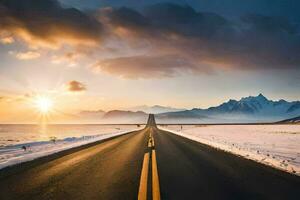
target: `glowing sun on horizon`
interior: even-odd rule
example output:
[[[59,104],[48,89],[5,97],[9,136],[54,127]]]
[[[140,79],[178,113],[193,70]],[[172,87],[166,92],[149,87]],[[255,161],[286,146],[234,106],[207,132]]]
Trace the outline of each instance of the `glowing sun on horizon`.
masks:
[[[37,96],[34,102],[36,107],[41,113],[46,114],[50,112],[53,108],[53,100],[51,98],[44,96]]]

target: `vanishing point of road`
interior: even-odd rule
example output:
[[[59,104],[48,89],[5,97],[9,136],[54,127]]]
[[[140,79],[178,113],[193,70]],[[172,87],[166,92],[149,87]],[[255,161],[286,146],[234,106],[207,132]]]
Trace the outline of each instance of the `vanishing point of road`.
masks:
[[[90,200],[136,200],[157,200],[161,199],[172,200],[214,200],[236,200],[251,199],[255,200],[266,199],[279,200],[300,199],[300,177],[257,163],[182,137],[158,129],[153,115],[149,115],[148,124],[143,130],[137,131],[73,149],[11,167],[0,170],[0,200],[7,200]]]

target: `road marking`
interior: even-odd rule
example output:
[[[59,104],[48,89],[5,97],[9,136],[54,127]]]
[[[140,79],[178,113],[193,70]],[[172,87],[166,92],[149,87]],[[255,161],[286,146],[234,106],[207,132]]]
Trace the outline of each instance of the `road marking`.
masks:
[[[156,155],[156,153],[154,149],[148,149],[151,151],[144,154],[143,164],[142,169],[140,180],[139,191],[138,196],[138,200],[147,200],[147,189],[148,179],[148,175],[150,160],[150,156],[151,154],[152,173],[151,172],[152,178],[152,199],[155,200],[160,200],[160,189],[158,173]],[[150,148],[154,147],[154,138],[152,135],[152,131],[150,131],[150,133],[148,143],[148,148]]]
[[[160,190],[158,174],[156,158],[156,154],[155,150],[152,150],[152,194],[153,200],[160,200]]]
[[[154,147],[154,138],[151,133],[150,131],[150,136],[148,142],[148,146],[149,148]]]
[[[152,146],[152,140],[153,139],[149,138],[148,145],[149,148],[153,147]]]
[[[147,200],[147,190],[148,174],[149,158],[149,153],[145,153],[143,163],[141,175],[140,180],[139,191],[138,196],[138,200]]]

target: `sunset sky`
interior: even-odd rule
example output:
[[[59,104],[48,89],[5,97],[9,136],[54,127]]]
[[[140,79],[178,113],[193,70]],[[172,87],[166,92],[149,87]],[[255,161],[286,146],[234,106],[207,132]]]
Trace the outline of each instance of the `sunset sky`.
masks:
[[[75,114],[83,110],[99,110],[124,109],[139,105],[161,105],[182,108],[207,107],[219,104],[229,99],[238,99],[242,97],[262,93],[270,99],[300,100],[300,0],[180,0],[170,1],[154,0],[150,1],[142,0],[60,0],[0,0],[0,123],[8,123],[34,121],[38,114],[35,103],[36,96],[45,96],[53,101],[53,109],[56,113],[58,121],[69,115]]]

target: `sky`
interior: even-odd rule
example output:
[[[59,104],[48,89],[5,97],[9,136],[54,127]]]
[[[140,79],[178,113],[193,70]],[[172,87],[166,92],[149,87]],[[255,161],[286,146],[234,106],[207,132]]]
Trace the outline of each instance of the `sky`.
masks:
[[[13,123],[33,121],[40,117],[38,98],[51,99],[51,105],[56,120],[60,121],[83,110],[103,110],[124,109],[140,105],[161,105],[182,108],[205,108],[217,105],[229,99],[239,99],[245,96],[263,94],[271,99],[300,100],[300,28],[300,2],[296,0],[177,0],[170,1],[154,0],[59,0],[0,0],[0,123]]]

